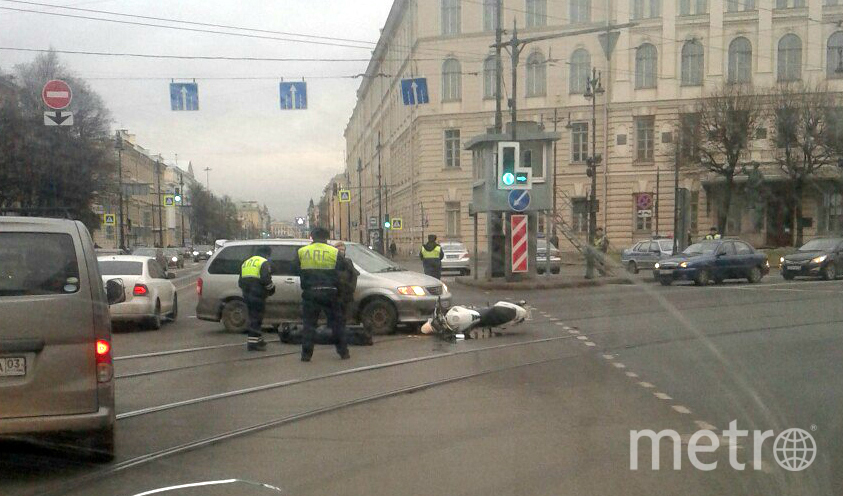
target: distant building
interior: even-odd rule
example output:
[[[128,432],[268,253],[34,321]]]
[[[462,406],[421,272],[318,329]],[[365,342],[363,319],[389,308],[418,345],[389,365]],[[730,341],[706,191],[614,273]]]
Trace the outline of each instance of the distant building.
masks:
[[[340,190],[348,189],[347,176],[344,174],[337,174],[328,182],[323,191],[319,204],[319,220],[318,225],[329,230],[331,239],[351,239],[349,224],[349,209],[350,203],[346,203],[340,202],[338,194]]]
[[[303,236],[301,230],[291,222],[283,221],[273,221],[270,225],[270,230],[272,238],[297,238]]]
[[[238,216],[241,227],[241,237],[245,239],[253,239],[269,236],[270,231],[271,219],[267,207],[256,201],[241,201],[237,203]]]

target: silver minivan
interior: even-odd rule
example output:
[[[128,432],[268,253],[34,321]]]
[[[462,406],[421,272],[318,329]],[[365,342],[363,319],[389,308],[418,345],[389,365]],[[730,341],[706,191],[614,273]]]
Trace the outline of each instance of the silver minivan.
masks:
[[[246,327],[248,319],[247,311],[238,282],[241,264],[253,255],[258,246],[269,246],[271,250],[270,260],[276,293],[267,300],[264,324],[270,326],[278,326],[284,323],[300,321],[301,288],[299,278],[292,273],[293,262],[299,248],[310,242],[306,240],[284,239],[273,240],[230,241],[217,251],[207,263],[197,283],[198,295],[197,318],[209,321],[222,322],[230,332],[242,332]],[[437,279],[419,273],[406,270],[365,246],[357,243],[346,242],[346,255],[360,272],[352,312],[354,322],[361,323],[374,334],[387,334],[393,332],[397,324],[420,325],[432,315],[438,298],[448,308],[451,302],[451,295],[446,285]]]
[[[113,458],[115,417],[113,367],[111,349],[111,324],[108,305],[125,299],[123,283],[116,279],[107,281],[107,288],[103,288],[93,243],[87,228],[79,221],[16,217],[0,217],[0,371],[0,436],[49,434],[63,433],[95,460],[106,461]]]

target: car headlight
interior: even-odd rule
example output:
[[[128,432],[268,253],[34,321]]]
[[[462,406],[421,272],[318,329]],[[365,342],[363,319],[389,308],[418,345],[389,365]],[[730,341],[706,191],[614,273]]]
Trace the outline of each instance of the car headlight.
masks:
[[[178,258],[174,256],[175,257],[173,257],[170,259],[174,262],[178,262]]]
[[[769,260],[766,260],[765,262],[766,268],[768,268],[769,270],[770,266]]]
[[[783,256],[781,257],[780,258],[780,263],[784,263],[785,259]]]
[[[198,256],[199,254],[199,252],[198,251],[194,251],[192,252],[193,256]]]
[[[660,268],[660,264],[658,262],[656,263],[655,263],[654,267],[655,269],[659,269]]]
[[[405,286],[403,287],[398,287],[397,292],[402,295],[409,296],[424,296],[426,293],[423,287],[419,286]]]
[[[811,262],[817,264],[824,262],[827,258],[827,255],[821,255],[823,256],[819,256],[812,259]]]
[[[688,266],[688,262],[686,261],[684,261],[679,264],[679,267],[683,268],[687,268]]]
[[[445,293],[449,292],[449,288],[444,282],[442,283],[443,293]]]

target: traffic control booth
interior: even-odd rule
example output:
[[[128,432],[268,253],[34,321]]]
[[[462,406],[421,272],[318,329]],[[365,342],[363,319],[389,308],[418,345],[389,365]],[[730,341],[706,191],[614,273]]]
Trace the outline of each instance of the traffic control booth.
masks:
[[[465,148],[472,152],[472,203],[469,210],[475,221],[475,238],[477,234],[478,214],[485,214],[488,258],[485,274],[487,279],[504,278],[509,281],[530,279],[536,275],[536,262],[538,217],[540,213],[552,211],[553,205],[553,194],[555,186],[553,144],[562,137],[560,133],[546,131],[541,124],[532,121],[517,123],[514,141],[511,124],[507,125],[504,133],[488,133],[476,136],[466,142]],[[520,257],[513,260],[513,214],[517,221],[523,221],[522,215],[526,215],[527,258],[525,268]],[[515,180],[507,174],[511,171],[505,165],[512,157],[505,156],[511,143],[517,143],[517,153],[516,168],[530,177],[523,177],[517,172]],[[516,244],[522,233],[523,222],[516,222]],[[517,246],[516,254],[524,248],[522,244]],[[517,265],[513,271],[513,261]]]

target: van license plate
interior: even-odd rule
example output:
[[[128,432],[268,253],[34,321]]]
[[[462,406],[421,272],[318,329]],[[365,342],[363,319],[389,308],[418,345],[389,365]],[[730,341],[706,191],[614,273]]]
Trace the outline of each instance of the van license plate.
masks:
[[[5,376],[26,376],[26,357],[0,357],[0,377]]]

